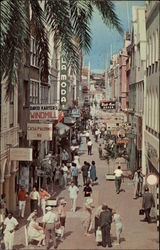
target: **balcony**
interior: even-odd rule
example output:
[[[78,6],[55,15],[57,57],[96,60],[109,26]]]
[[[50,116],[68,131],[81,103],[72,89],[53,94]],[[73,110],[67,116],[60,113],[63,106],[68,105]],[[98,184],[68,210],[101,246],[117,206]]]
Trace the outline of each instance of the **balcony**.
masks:
[[[8,148],[7,144],[8,145],[16,146],[18,143],[18,127],[19,129],[18,125],[17,127],[10,128],[5,130],[0,133],[1,148],[0,150],[1,154],[8,149]]]

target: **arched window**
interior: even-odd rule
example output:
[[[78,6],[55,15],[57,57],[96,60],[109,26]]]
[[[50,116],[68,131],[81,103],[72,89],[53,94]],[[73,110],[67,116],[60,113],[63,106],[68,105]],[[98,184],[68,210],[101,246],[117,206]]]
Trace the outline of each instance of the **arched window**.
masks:
[[[151,111],[151,105],[152,101],[151,90],[149,90],[149,105],[148,103],[149,107],[148,105],[148,112],[149,110],[148,115],[148,124],[150,128],[151,126],[151,118],[152,120]]]
[[[159,110],[158,95],[158,91],[156,87],[155,92],[155,131],[158,132],[159,132],[158,130],[159,126],[158,128],[159,114]]]

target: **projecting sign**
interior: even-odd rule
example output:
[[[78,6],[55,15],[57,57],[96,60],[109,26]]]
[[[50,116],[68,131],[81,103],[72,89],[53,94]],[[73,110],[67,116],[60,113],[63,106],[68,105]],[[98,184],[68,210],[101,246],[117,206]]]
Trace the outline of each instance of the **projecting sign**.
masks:
[[[52,139],[52,126],[51,122],[50,124],[32,123],[28,123],[27,126],[27,139],[30,140],[37,140],[44,141],[42,140],[51,141]]]
[[[65,110],[65,106],[67,102],[67,63],[66,58],[62,55],[60,59],[60,102],[63,110],[64,108]]]
[[[31,121],[42,120],[57,120],[58,118],[58,107],[56,105],[52,104],[39,104],[35,105],[30,105],[30,119]]]
[[[10,160],[21,161],[32,161],[32,148],[10,148]]]
[[[80,109],[72,109],[71,114],[72,117],[79,118],[80,116]]]

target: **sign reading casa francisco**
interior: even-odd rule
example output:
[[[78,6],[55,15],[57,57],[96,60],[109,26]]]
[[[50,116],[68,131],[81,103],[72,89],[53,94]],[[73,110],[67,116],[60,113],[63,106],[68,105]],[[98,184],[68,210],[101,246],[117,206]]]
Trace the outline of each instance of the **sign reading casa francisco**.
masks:
[[[67,102],[67,63],[66,59],[62,54],[60,61],[60,102],[63,110],[64,108],[65,110],[65,106]]]
[[[10,160],[21,161],[32,161],[32,148],[10,148]]]
[[[30,105],[30,121],[41,120],[57,120],[58,118],[58,107],[56,105],[52,104],[38,104],[36,105]]]
[[[37,140],[44,141],[42,140],[51,141],[52,139],[52,126],[51,122],[50,124],[32,123],[28,123],[27,126],[27,139],[30,140]]]

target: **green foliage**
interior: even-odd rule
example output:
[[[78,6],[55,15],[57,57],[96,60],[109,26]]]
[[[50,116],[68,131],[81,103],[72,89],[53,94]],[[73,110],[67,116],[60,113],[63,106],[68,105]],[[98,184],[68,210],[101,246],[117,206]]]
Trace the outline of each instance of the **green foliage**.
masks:
[[[6,0],[0,2],[1,20],[1,37],[0,41],[1,51],[1,66],[0,73],[1,81],[5,78],[7,82],[7,96],[8,96],[13,86],[17,81],[17,68],[25,49],[29,50],[30,30],[30,23],[29,7],[32,11],[32,20],[35,25],[35,30],[39,59],[39,64],[41,68],[41,71],[44,76],[48,76],[49,72],[49,54],[48,33],[48,29],[54,32],[55,39],[57,46],[61,46],[61,49],[67,58],[68,63],[75,72],[79,69],[80,57],[80,53],[82,50],[89,51],[91,44],[91,37],[90,24],[94,11],[94,7],[98,9],[105,24],[112,28],[116,28],[121,34],[122,32],[120,22],[114,10],[114,5],[112,1],[108,0],[60,0],[46,0],[42,1],[36,0]]]

